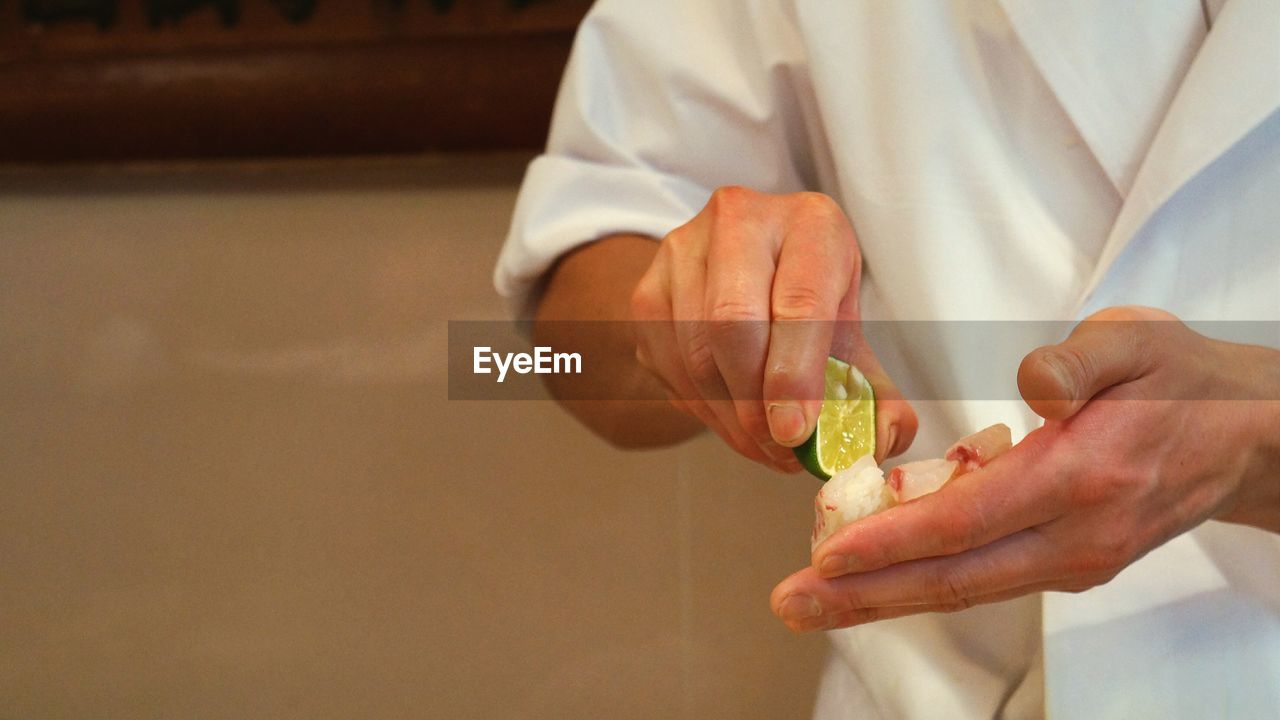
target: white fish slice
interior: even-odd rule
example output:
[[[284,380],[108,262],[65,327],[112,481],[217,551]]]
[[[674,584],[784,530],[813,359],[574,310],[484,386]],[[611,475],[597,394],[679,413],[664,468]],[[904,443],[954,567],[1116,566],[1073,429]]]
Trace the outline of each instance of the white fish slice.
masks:
[[[897,502],[902,503],[936,491],[952,478],[956,473],[959,463],[953,460],[935,459],[928,459],[903,464],[891,469],[887,481]]]
[[[995,424],[958,441],[947,450],[945,456],[946,460],[954,460],[960,464],[959,474],[970,472],[984,466],[1012,447],[1010,427],[1003,424]]]

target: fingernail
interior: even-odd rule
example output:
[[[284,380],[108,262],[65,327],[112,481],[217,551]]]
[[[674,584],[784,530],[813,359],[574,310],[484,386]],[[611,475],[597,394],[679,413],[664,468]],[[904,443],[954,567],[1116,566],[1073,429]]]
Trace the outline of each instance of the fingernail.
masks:
[[[1078,394],[1075,377],[1061,358],[1052,353],[1045,353],[1041,361],[1046,367],[1066,394],[1067,398],[1072,399],[1076,398]]]
[[[805,418],[799,407],[793,404],[771,404],[768,409],[768,420],[771,433],[778,442],[784,444],[797,444],[805,439]]]
[[[885,458],[892,456],[895,446],[898,429],[896,424],[891,424],[888,428],[886,435],[886,444],[884,450],[884,454]]]
[[[834,615],[827,615],[795,621],[788,621],[788,627],[793,631],[799,633],[804,633],[818,631],[826,631],[834,628],[839,618]]]
[[[785,621],[797,621],[820,616],[822,614],[821,607],[815,597],[803,594],[792,594],[783,600],[778,609],[778,616]]]
[[[819,572],[824,578],[834,577],[846,574],[852,571],[853,567],[852,557],[841,555],[829,555],[820,563]]]

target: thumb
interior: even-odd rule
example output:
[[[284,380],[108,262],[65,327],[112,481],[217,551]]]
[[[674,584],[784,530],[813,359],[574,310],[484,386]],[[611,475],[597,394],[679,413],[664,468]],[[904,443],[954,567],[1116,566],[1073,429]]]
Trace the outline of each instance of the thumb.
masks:
[[[1134,380],[1144,375],[1149,368],[1150,348],[1141,340],[1149,334],[1142,330],[1147,321],[1128,309],[1116,308],[1094,314],[1077,325],[1067,339],[1061,343],[1038,348],[1025,356],[1018,370],[1018,384],[1021,395],[1033,411],[1045,419],[1063,420],[1073,416],[1093,397],[1110,387]]]

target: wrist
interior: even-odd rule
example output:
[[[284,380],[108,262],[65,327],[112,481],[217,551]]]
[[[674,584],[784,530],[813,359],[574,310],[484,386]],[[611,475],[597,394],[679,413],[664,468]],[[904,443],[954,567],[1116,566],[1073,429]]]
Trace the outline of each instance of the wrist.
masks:
[[[1238,406],[1234,414],[1240,421],[1239,430],[1247,440],[1238,496],[1235,506],[1223,519],[1280,533],[1280,350],[1255,346],[1236,346],[1243,348],[1246,362],[1230,365],[1237,371],[1242,368],[1249,387],[1233,405]]]

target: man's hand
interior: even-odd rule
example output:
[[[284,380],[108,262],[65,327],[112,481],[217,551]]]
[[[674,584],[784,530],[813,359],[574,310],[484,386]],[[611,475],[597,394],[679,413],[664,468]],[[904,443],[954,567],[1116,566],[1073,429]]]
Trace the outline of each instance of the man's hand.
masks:
[[[706,424],[739,453],[782,471],[799,471],[799,465],[789,448],[800,444],[813,432],[823,397],[823,369],[829,354],[855,363],[871,381],[877,395],[877,459],[899,453],[909,445],[917,428],[915,416],[875,359],[856,324],[861,258],[851,224],[833,200],[818,193],[771,195],[736,187],[718,189],[700,214],[664,238],[651,266],[636,286],[631,305],[636,327],[637,360],[662,382],[673,405]]]
[[[984,469],[959,477],[940,491],[850,525],[814,549],[811,566],[782,581],[772,594],[771,607],[795,631],[829,629],[924,612],[952,611],[1041,591],[1081,591],[1106,582],[1153,548],[1213,517],[1280,533],[1280,351],[1215,341],[1196,334],[1166,313],[1143,308],[1113,308],[1090,317],[1062,344],[1038,349],[1023,359],[1018,383],[1031,408],[1047,419],[1045,425]]]

